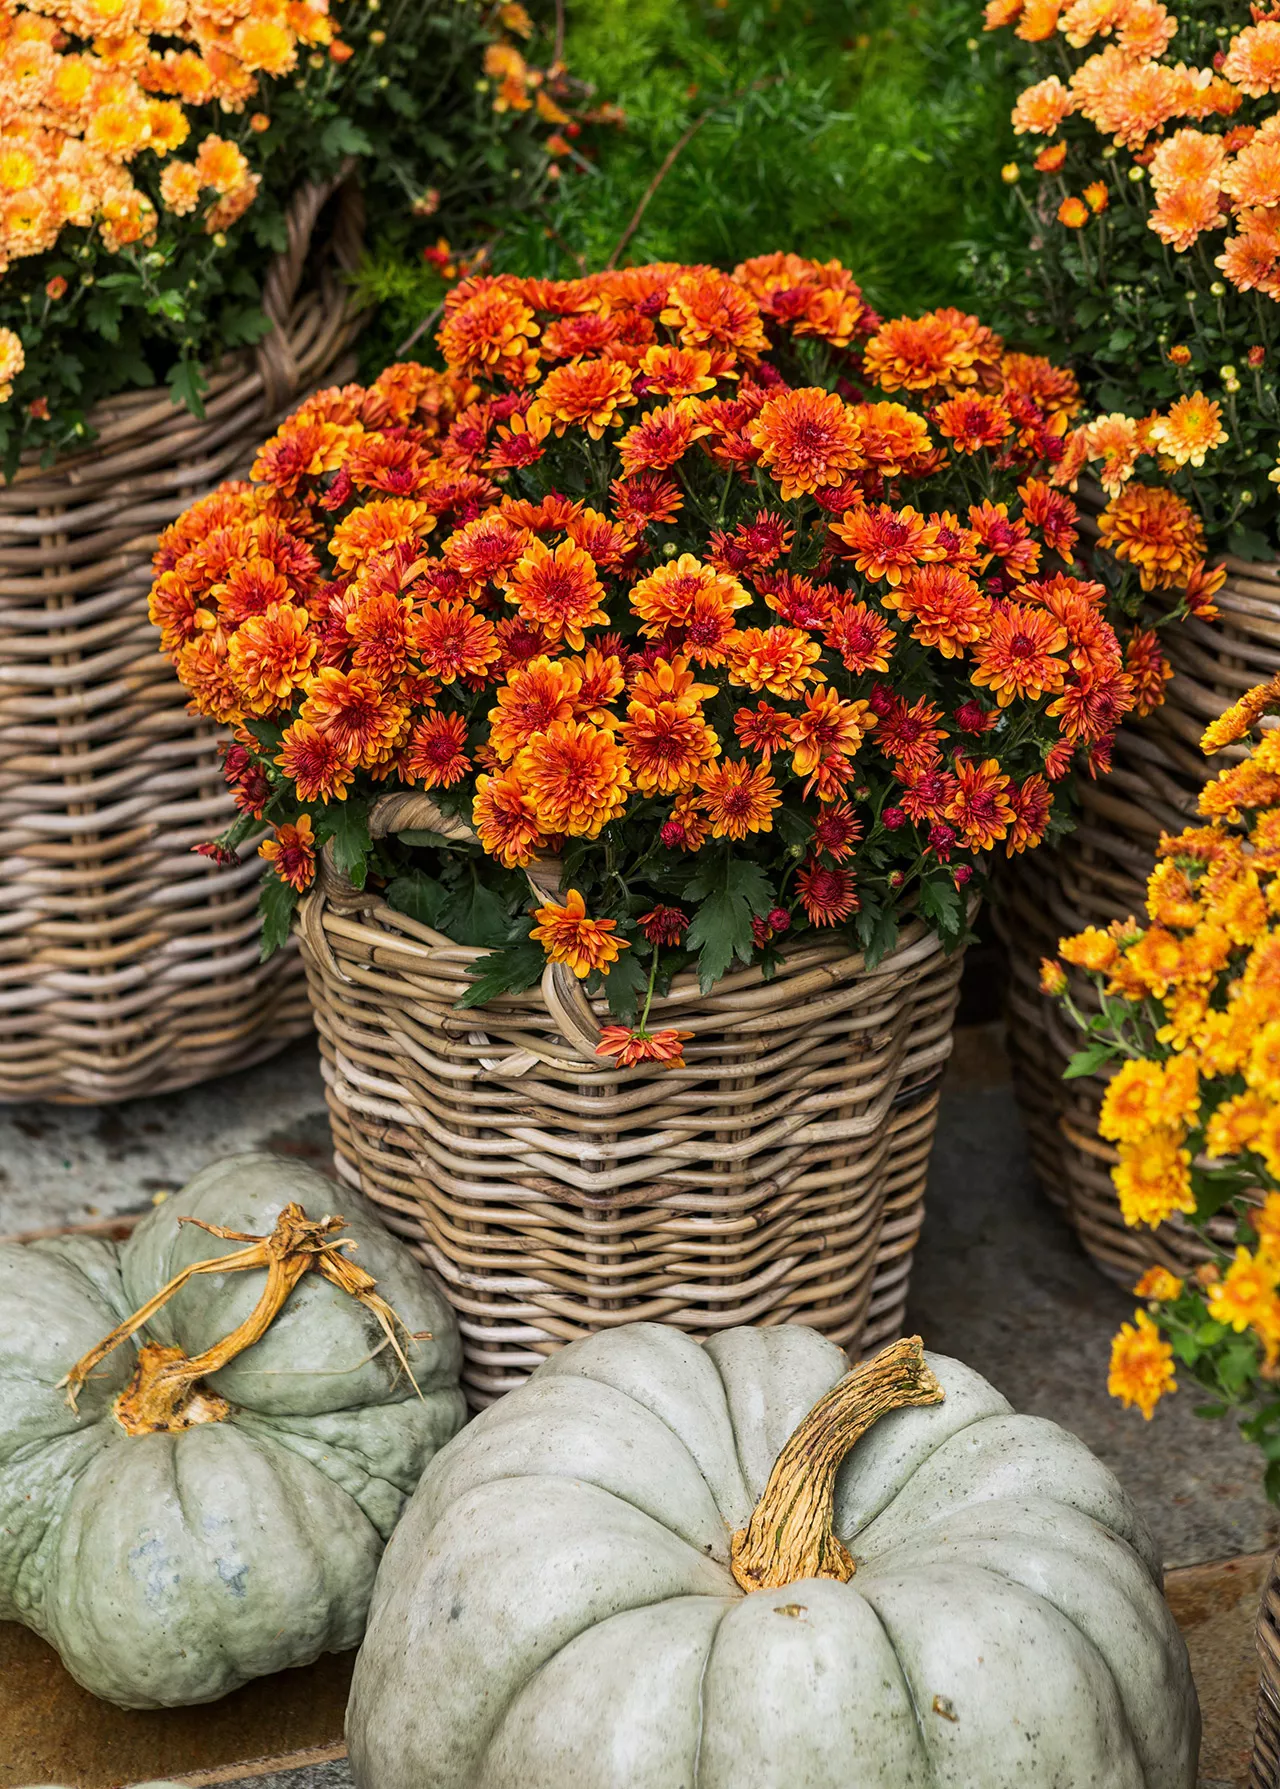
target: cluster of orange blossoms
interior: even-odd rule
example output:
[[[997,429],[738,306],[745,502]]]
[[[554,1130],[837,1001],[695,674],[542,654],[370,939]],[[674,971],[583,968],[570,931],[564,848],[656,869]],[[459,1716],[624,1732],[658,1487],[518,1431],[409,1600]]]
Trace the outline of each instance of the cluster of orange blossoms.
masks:
[[[158,190],[165,209],[183,216],[202,206],[207,231],[225,230],[252,203],[259,183],[240,147],[217,134],[206,134],[190,155],[179,155],[192,134],[187,109],[217,104],[227,113],[241,113],[259,89],[259,77],[287,75],[297,64],[300,46],[326,46],[335,58],[346,53],[328,13],[328,0],[34,0],[29,5],[0,0],[0,267],[51,248],[65,226],[94,227],[109,250],[151,239],[157,226],[155,203],[134,181],[130,167],[144,151],[163,161]]]
[[[1045,990],[1070,998],[1064,962],[1089,973],[1102,993],[1101,1032],[1124,1057],[1107,1085],[1098,1126],[1119,1156],[1112,1175],[1126,1223],[1156,1226],[1176,1213],[1202,1217],[1238,1194],[1241,1184],[1280,1189],[1280,730],[1270,729],[1253,748],[1208,783],[1199,800],[1205,824],[1162,838],[1148,887],[1146,927],[1131,919],[1060,941],[1060,960],[1045,961]],[[1205,1266],[1192,1289],[1161,1267],[1144,1277],[1139,1293],[1163,1306],[1203,1296],[1210,1321],[1256,1337],[1267,1374],[1280,1358],[1280,1192],[1271,1192],[1261,1210],[1242,1206],[1253,1245]],[[1146,1312],[1116,1340],[1111,1390],[1149,1414],[1162,1390],[1172,1388],[1172,1354]],[[1204,749],[1214,753],[1241,740],[1280,699],[1280,677],[1242,697],[1204,736]]]
[[[1136,627],[1121,645],[1100,583],[1080,573],[1065,440],[1079,400],[1073,378],[952,309],[881,323],[844,267],[774,253],[734,270],[658,264],[563,281],[474,276],[450,291],[439,336],[447,370],[394,365],[372,385],[318,393],[261,448],[252,476],[196,503],[161,539],[150,610],[196,710],[236,729],[226,768],[242,811],[274,827],[264,849],[281,881],[302,891],[338,804],[364,803],[384,785],[421,789],[473,826],[495,887],[538,856],[572,851],[579,891],[538,911],[535,940],[581,975],[610,973],[623,951],[676,946],[693,918],[678,902],[707,859],[759,866],[745,954],[769,949],[784,929],[843,924],[887,909],[944,884],[959,928],[964,888],[984,852],[1036,845],[1073,761],[1103,770],[1119,719],[1159,703],[1167,671],[1154,634]],[[1189,510],[1161,489],[1129,486],[1108,520],[1112,550],[1146,588],[1207,590],[1202,543]]]
[[[1033,84],[1020,96],[1013,113],[1014,131],[1055,140],[1066,119],[1077,114],[1116,147],[1132,152],[1134,173],[1151,184],[1150,229],[1176,253],[1186,253],[1205,234],[1229,231],[1213,263],[1236,288],[1280,299],[1280,114],[1263,115],[1259,122],[1232,122],[1246,101],[1269,101],[1280,89],[1280,17],[1273,8],[1251,7],[1252,22],[1233,26],[1223,35],[1208,67],[1189,66],[1177,57],[1178,21],[1159,0],[987,0],[986,28],[1012,27],[1023,40],[1082,52],[1066,83],[1056,72]],[[1061,222],[1078,229],[1107,204],[1107,185],[1098,181],[1079,198],[1069,194],[1058,213]],[[1035,164],[1040,172],[1055,173],[1064,165],[1067,144],[1057,139],[1040,151]]]

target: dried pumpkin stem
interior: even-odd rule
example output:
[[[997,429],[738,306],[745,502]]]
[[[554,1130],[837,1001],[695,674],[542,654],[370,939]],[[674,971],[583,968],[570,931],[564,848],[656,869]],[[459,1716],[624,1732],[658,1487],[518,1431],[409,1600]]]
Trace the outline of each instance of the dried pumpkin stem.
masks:
[[[733,1535],[730,1555],[734,1578],[745,1591],[778,1588],[805,1578],[829,1578],[846,1581],[854,1575],[855,1563],[834,1530],[834,1491],[839,1466],[856,1441],[881,1417],[895,1409],[941,1402],[945,1393],[925,1361],[919,1336],[899,1341],[855,1369],[819,1400],[781,1450],[747,1528]]]
[[[344,1250],[357,1246],[353,1239],[335,1237],[346,1221],[338,1215],[310,1221],[301,1206],[291,1202],[282,1209],[271,1236],[259,1237],[185,1217],[178,1221],[193,1224],[224,1240],[246,1243],[243,1249],[186,1267],[79,1361],[63,1379],[69,1405],[76,1410],[78,1393],[93,1370],[120,1344],[135,1334],[189,1281],[199,1275],[267,1268],[266,1282],[255,1309],[229,1336],[194,1358],[177,1348],[148,1342],[140,1351],[137,1372],[114,1406],[117,1418],[130,1435],[185,1428],[195,1423],[222,1420],[231,1410],[224,1400],[197,1383],[261,1340],[301,1279],[314,1270],[372,1312],[409,1380],[418,1391],[397,1331],[413,1340],[430,1339],[410,1333],[391,1307],[377,1292],[374,1278],[349,1259]]]

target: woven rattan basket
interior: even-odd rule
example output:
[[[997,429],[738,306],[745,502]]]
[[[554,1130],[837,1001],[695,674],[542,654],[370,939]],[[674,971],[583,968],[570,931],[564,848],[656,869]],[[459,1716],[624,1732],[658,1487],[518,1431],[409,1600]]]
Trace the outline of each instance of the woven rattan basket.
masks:
[[[808,937],[789,948],[773,981],[750,969],[727,975],[706,998],[688,976],[653,1006],[656,1024],[692,1031],[684,1068],[614,1068],[594,1053],[602,1017],[567,970],[551,967],[539,987],[468,1012],[456,1010],[476,955],[326,872],[301,907],[300,932],[321,1047],[339,1176],[368,1195],[443,1281],[463,1331],[467,1395],[479,1407],[521,1382],[553,1350],[597,1329],[642,1319],[671,1323],[699,1336],[740,1323],[810,1323],[858,1354],[900,1331],[961,967],[917,921],[906,925],[896,950],[871,973],[839,940]],[[389,796],[374,807],[374,834],[442,824],[426,797]]]
[[[1280,1555],[1273,1562],[1261,1600],[1256,1636],[1260,1668],[1260,1678],[1249,1789],[1280,1789],[1280,1559]]]
[[[1015,1084],[1028,1127],[1033,1167],[1047,1195],[1063,1208],[1088,1251],[1106,1272],[1128,1286],[1154,1261],[1183,1273],[1208,1253],[1191,1230],[1176,1217],[1156,1232],[1128,1229],[1121,1218],[1109,1172],[1115,1153],[1097,1137],[1097,1118],[1105,1083],[1097,1076],[1062,1082],[1063,1069],[1083,1040],[1057,1003],[1039,993],[1039,959],[1055,954],[1060,937],[1131,914],[1144,918],[1145,887],[1160,836],[1194,822],[1197,797],[1204,781],[1241,749],[1207,760],[1197,744],[1205,726],[1247,689],[1280,670],[1280,567],[1228,560],[1229,578],[1217,600],[1222,618],[1216,623],[1188,620],[1168,631],[1164,644],[1175,671],[1163,705],[1150,716],[1120,728],[1112,773],[1101,783],[1081,782],[1079,826],[1055,849],[1028,854],[1003,869],[993,917],[1009,954],[1008,1032]],[[1087,977],[1075,976],[1074,992],[1087,1007],[1093,995]]]
[[[242,469],[276,417],[337,369],[358,325],[342,275],[358,258],[363,222],[358,190],[350,180],[301,189],[288,210],[289,244],[265,281],[264,308],[275,327],[254,353],[229,356],[212,374],[203,421],[154,393],[128,393],[93,412],[94,446],[48,470],[26,465],[0,494],[0,1098],[98,1103],[184,1086],[261,1059],[309,1024],[300,962],[293,950],[259,965],[256,856],[219,868],[191,848],[220,831],[235,812],[217,766],[217,729],[188,715],[185,697],[146,617],[155,535],[199,495]],[[322,255],[309,255],[321,215],[333,225]]]

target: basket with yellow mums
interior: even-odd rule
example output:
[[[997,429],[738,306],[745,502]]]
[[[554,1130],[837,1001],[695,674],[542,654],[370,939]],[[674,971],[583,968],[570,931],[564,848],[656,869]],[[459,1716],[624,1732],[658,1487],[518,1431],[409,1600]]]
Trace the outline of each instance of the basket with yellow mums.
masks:
[[[1134,1289],[1146,1302],[1114,1340],[1108,1389],[1149,1418],[1181,1367],[1211,1395],[1204,1414],[1235,1414],[1266,1456],[1268,1493],[1280,1498],[1280,727],[1279,676],[1247,693],[1206,730],[1202,744],[1208,754],[1236,746],[1231,763],[1206,785],[1199,802],[1203,823],[1161,840],[1147,895],[1147,925],[1131,919],[1062,940],[1059,957],[1042,966],[1045,991],[1059,996],[1091,1039],[1067,1071],[1081,1076],[1112,1068],[1098,1126],[1117,1153],[1112,1175],[1126,1224],[1154,1227],[1171,1219],[1194,1230],[1203,1245],[1203,1262],[1186,1278],[1154,1265]],[[1097,986],[1099,1009],[1088,1014],[1072,993],[1065,964],[1084,971]]]

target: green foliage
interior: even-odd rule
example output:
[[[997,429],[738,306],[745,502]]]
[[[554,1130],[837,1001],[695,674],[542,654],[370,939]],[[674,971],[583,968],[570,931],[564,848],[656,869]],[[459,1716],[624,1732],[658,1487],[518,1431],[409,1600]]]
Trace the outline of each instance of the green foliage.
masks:
[[[594,172],[564,182],[549,226],[537,217],[510,229],[498,252],[502,263],[522,271],[573,272],[575,254],[592,267],[603,264],[619,241],[645,189],[689,126],[703,120],[667,175],[626,249],[624,259],[735,262],[776,248],[845,262],[881,310],[915,312],[941,302],[968,302],[974,290],[973,271],[960,253],[963,241],[1010,241],[1017,222],[997,175],[993,145],[1006,123],[1014,92],[1005,66],[980,68],[973,43],[976,10],[970,0],[858,0],[579,0],[570,5],[566,55],[571,69],[626,112],[623,129],[603,139]]]
[[[479,1007],[503,994],[523,992],[537,983],[545,970],[547,960],[540,944],[526,941],[476,959],[474,966],[478,976],[468,991],[457,1004],[463,1008]]]
[[[724,849],[703,859],[685,887],[685,899],[698,904],[686,938],[689,949],[698,951],[698,970],[701,989],[704,994],[725,974],[735,958],[749,964],[754,953],[751,919],[766,914],[775,903],[774,889],[759,866]]]
[[[271,871],[263,876],[259,898],[259,911],[262,922],[260,956],[264,962],[287,942],[293,915],[299,900],[297,892]]]

